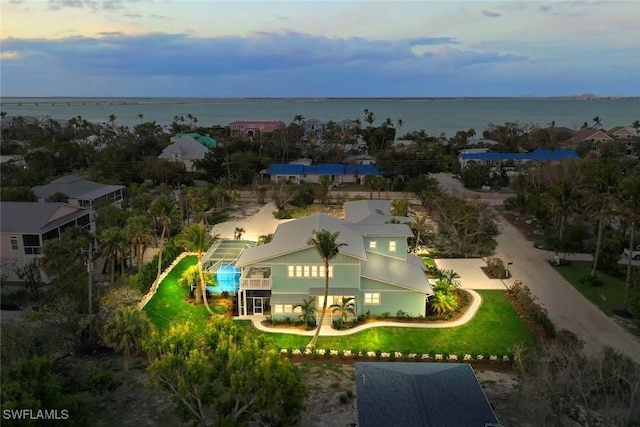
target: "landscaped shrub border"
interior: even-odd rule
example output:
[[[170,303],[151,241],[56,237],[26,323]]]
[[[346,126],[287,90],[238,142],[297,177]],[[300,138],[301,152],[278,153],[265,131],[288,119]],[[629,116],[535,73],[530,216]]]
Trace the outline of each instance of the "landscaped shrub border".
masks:
[[[523,314],[530,320],[540,325],[544,330],[547,335],[547,337],[552,339],[556,337],[556,332],[555,327],[549,317],[546,309],[542,307],[536,302],[537,297],[533,295],[530,288],[517,279],[512,286],[507,290],[507,294],[511,296],[516,304],[520,305],[523,311]]]
[[[144,264],[140,270],[140,272],[136,274],[135,279],[139,289],[143,294],[147,292],[152,288],[157,277],[158,259],[158,253],[152,259],[152,260]],[[167,270],[174,262],[174,260],[185,250],[181,247],[176,245],[174,240],[170,240],[163,249],[162,256],[162,264],[161,268],[163,272]]]
[[[474,353],[476,354],[462,353],[439,353],[434,351],[429,353],[401,352],[395,351],[383,352],[379,350],[374,351],[368,350],[339,350],[308,348],[282,348],[279,353],[292,357],[328,358],[353,359],[383,359],[391,361],[414,361],[463,362],[485,361],[510,363],[514,361],[514,356],[512,353],[506,354]]]
[[[157,291],[158,286],[180,261],[187,256],[191,255],[195,255],[195,253],[185,252],[181,251],[163,271],[159,278],[152,283],[147,293],[143,297],[139,304],[138,303],[138,308],[141,309],[145,307],[147,303],[151,300]],[[157,256],[154,258],[156,262],[156,269],[157,267]]]

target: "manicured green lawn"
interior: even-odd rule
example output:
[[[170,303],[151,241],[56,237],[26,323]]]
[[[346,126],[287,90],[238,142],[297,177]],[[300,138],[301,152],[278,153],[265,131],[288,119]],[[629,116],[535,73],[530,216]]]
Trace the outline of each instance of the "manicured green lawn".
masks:
[[[337,337],[320,337],[317,344],[317,349],[347,350],[388,351],[431,353],[435,352],[455,354],[467,353],[471,354],[478,353],[502,354],[509,353],[515,344],[522,343],[527,346],[535,346],[535,339],[510,304],[502,290],[478,291],[483,299],[483,303],[475,317],[467,324],[459,327],[449,328],[427,329],[392,327],[370,329],[353,335]],[[263,333],[277,348],[303,348],[309,341],[310,337],[285,334]],[[258,333],[251,325],[247,321],[245,325]]]
[[[604,285],[597,287],[593,287],[581,283],[580,280],[590,273],[591,264],[587,263],[573,262],[570,266],[555,267],[556,271],[564,277],[568,281],[584,296],[609,316],[613,315],[613,310],[621,308],[623,304],[625,288],[624,281],[600,272],[596,272],[596,275]],[[604,294],[605,300],[600,296]]]
[[[436,267],[435,261],[431,258],[426,256],[421,255],[420,257],[422,260],[425,266],[430,267]]]
[[[188,287],[177,284],[183,271],[190,266],[195,264],[198,259],[194,256],[187,256],[179,262],[176,266],[165,278],[158,288],[157,292],[144,308],[144,310],[151,320],[159,330],[164,330],[173,322],[179,323],[189,320],[198,323],[205,322],[209,315],[204,305],[192,306],[185,301],[188,295],[189,291]],[[217,307],[212,304],[212,311],[217,312]]]

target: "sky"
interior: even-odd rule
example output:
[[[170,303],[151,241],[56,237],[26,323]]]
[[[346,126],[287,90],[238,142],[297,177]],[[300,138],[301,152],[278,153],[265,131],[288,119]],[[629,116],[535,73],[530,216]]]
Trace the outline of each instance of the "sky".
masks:
[[[493,1],[317,0],[259,1],[171,0],[0,0],[0,92],[1,96],[174,97],[409,97],[560,96],[588,93],[600,96],[640,96],[640,1]]]

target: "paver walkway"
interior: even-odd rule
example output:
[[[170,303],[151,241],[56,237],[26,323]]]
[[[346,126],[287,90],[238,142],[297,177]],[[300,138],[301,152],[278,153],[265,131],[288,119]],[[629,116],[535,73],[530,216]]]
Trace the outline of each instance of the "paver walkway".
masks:
[[[374,322],[365,324],[346,330],[338,330],[334,329],[329,325],[322,325],[320,331],[320,336],[342,336],[351,335],[359,332],[365,330],[378,327],[395,327],[418,328],[447,328],[459,326],[467,323],[474,317],[482,303],[482,299],[479,293],[472,290],[466,290],[471,294],[473,298],[466,312],[460,318],[451,321],[427,323],[412,323],[406,322],[384,321]],[[285,333],[303,336],[312,336],[316,330],[307,331],[292,329],[274,328],[266,327],[262,323],[266,316],[246,316],[244,317],[236,317],[235,320],[242,320],[251,319],[255,327],[261,331],[271,333]]]

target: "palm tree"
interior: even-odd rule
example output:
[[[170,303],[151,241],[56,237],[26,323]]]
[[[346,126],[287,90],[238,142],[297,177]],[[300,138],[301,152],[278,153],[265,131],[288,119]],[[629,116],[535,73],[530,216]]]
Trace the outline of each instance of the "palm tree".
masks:
[[[425,213],[421,213],[413,212],[412,216],[414,220],[409,224],[415,234],[415,244],[413,250],[415,254],[421,245],[422,233],[427,231],[432,228],[428,221],[428,217]]]
[[[241,227],[236,227],[234,233],[234,239],[237,240],[241,240],[242,237],[245,232],[245,229]]]
[[[302,125],[301,124],[305,119],[306,118],[302,115],[295,115],[293,121],[298,123],[298,125]]]
[[[141,351],[143,344],[150,336],[153,328],[151,323],[146,314],[139,309],[131,307],[121,307],[115,312],[114,317],[109,320],[105,325],[101,337],[105,344],[110,347],[119,352],[123,352],[123,367],[126,373],[129,369],[129,360],[131,356],[135,356]]]
[[[372,126],[372,125],[375,120],[375,114],[371,111],[365,108],[364,111],[365,118],[363,119],[370,125],[368,126]]]
[[[195,289],[194,293],[196,304],[200,304],[202,301],[202,293],[199,288],[200,274],[199,269],[197,264],[188,267],[185,269],[178,280],[178,284],[182,285],[187,286],[191,289]],[[204,272],[205,279],[205,283],[209,283],[213,281],[213,272]]]
[[[347,245],[344,243],[338,243],[339,232],[332,233],[329,231],[324,229],[319,231],[314,229],[312,232],[312,236],[307,242],[307,244],[315,249],[324,263],[325,283],[323,306],[320,315],[319,323],[312,339],[306,347],[311,348],[315,346],[319,335],[320,330],[327,308],[329,289],[329,273],[330,261],[336,257],[339,252],[339,248]]]
[[[132,251],[130,251],[136,255],[136,263],[137,269],[139,272],[143,262],[144,252],[146,251],[146,247],[151,244],[152,238],[152,229],[148,217],[145,215],[133,215],[127,219],[125,227],[125,232],[128,241],[132,247]]]
[[[602,127],[601,118],[600,120],[599,116],[595,116],[592,120],[594,123],[593,128],[595,129],[600,128]]]
[[[401,132],[404,125],[404,121],[400,118],[401,119],[397,119],[398,132],[398,136],[402,137]]]
[[[355,316],[355,306],[354,302],[355,298],[353,297],[343,296],[340,303],[331,305],[330,308],[335,315],[336,312],[340,312],[342,317],[343,322],[346,322],[349,314]]]
[[[204,254],[209,248],[220,240],[220,234],[209,235],[207,228],[203,223],[189,225],[177,239],[178,243],[182,245],[188,250],[197,254],[197,263],[200,280],[200,290],[202,294],[205,305],[210,314],[214,315],[213,311],[210,308],[208,303],[205,277],[202,264],[202,259]]]
[[[99,241],[102,254],[109,266],[110,284],[114,285],[115,267],[117,261],[124,263],[123,247],[126,243],[126,237],[122,228],[118,227],[111,227],[102,231],[99,236]]]
[[[640,136],[640,120],[635,120],[631,125],[631,126],[636,132],[637,136]]]
[[[170,226],[176,222],[178,213],[178,207],[175,201],[170,199],[166,196],[160,196],[151,203],[151,211],[162,224],[162,230],[159,243],[158,265],[157,274],[157,281],[162,273],[162,254],[164,246],[164,239],[168,232]]]
[[[442,292],[436,292],[431,298],[430,304],[433,310],[436,314],[441,316],[446,315],[455,311],[458,307],[458,303],[454,295],[449,294]]]
[[[309,324],[316,319],[317,311],[315,304],[316,304],[316,297],[314,296],[308,299],[303,299],[303,302],[301,304],[297,304],[293,307],[296,308],[301,307],[301,313],[299,317],[305,323],[305,327],[309,328]]]
[[[630,255],[633,249],[635,236],[638,224],[640,221],[640,175],[631,175],[623,179],[620,184],[619,189],[616,195],[616,209],[620,214],[626,218],[629,223],[630,229],[629,244],[628,248]],[[623,310],[626,310],[628,302],[628,294],[631,277],[632,258],[629,256],[627,261],[626,286],[623,306]]]
[[[408,214],[409,208],[409,204],[407,199],[394,199],[391,203],[391,214],[394,216],[402,216],[406,217]]]
[[[590,276],[594,277],[597,267],[605,222],[613,213],[611,207],[613,204],[613,199],[612,194],[619,184],[620,178],[620,169],[609,163],[598,161],[592,167],[588,168],[589,172],[585,180],[585,190],[588,196],[588,202],[589,216],[597,221],[598,227],[595,253]]]

